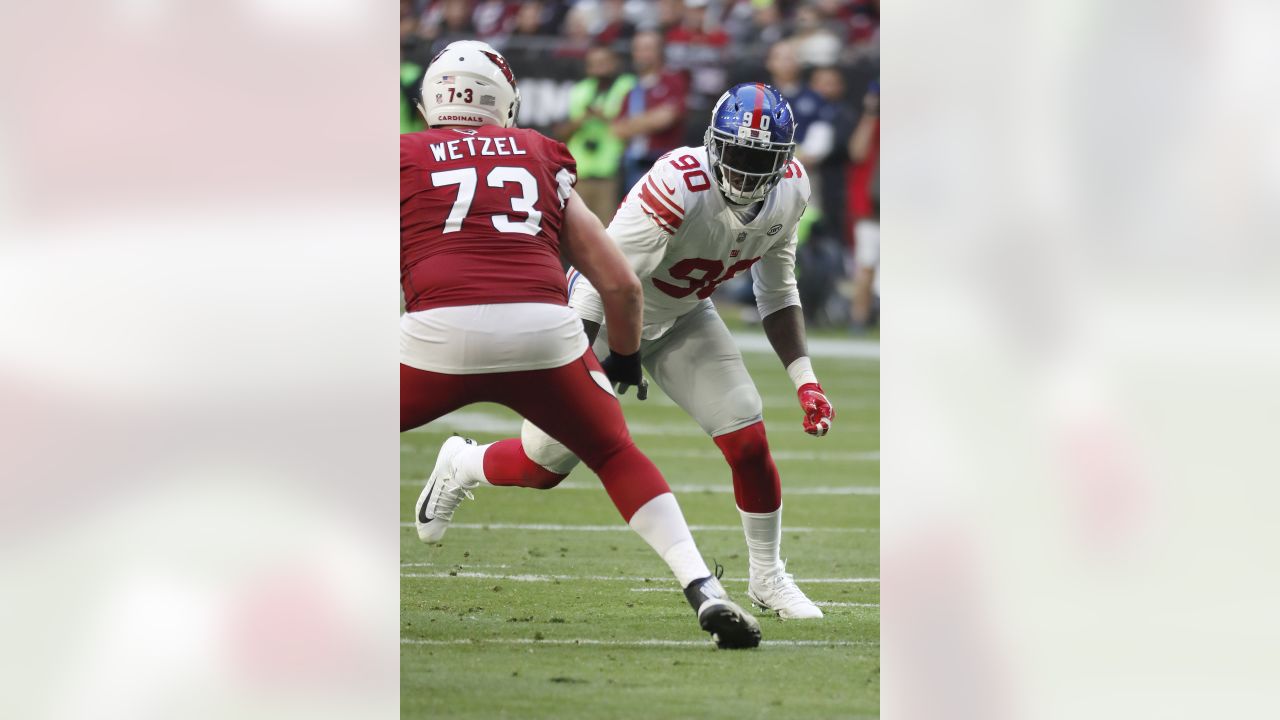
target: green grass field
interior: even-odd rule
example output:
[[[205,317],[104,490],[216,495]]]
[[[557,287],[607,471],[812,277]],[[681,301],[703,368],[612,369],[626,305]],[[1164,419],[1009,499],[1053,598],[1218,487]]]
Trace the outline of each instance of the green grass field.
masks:
[[[717,651],[697,622],[665,565],[620,519],[594,475],[581,465],[554,491],[483,487],[461,505],[442,544],[420,544],[412,527],[413,505],[443,440],[456,431],[485,443],[518,433],[518,417],[503,407],[478,404],[402,437],[401,713],[404,718],[551,718],[696,717],[703,719],[876,717],[879,697],[879,360],[814,356],[814,366],[838,413],[832,434],[819,440],[804,434],[791,382],[772,353],[751,351],[744,356],[763,397],[770,442],[782,476],[785,503],[783,552],[802,589],[827,613],[823,620],[785,622],[752,608],[762,623],[764,641],[756,651]],[[726,589],[746,607],[746,554],[727,467],[715,446],[680,409],[654,387],[646,403],[624,397],[624,410],[637,443],[660,468],[675,491],[705,558],[722,563]]]

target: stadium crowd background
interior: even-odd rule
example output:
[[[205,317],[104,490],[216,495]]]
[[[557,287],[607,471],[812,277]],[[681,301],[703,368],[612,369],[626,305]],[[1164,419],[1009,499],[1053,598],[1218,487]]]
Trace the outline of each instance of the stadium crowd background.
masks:
[[[515,2],[496,0],[401,0],[401,133],[423,129],[415,106],[425,68],[440,49],[456,39],[481,39],[503,52],[519,81],[522,101],[518,123],[566,142],[579,164],[579,193],[606,225],[624,194],[661,153],[682,145],[699,146],[714,102],[732,84],[764,80],[774,85],[791,101],[798,121],[797,156],[809,171],[814,194],[801,229],[797,261],[800,289],[807,318],[811,325],[845,326],[858,333],[878,323],[879,171],[879,0],[559,0]],[[751,321],[750,285],[745,278],[716,296],[740,303]]]

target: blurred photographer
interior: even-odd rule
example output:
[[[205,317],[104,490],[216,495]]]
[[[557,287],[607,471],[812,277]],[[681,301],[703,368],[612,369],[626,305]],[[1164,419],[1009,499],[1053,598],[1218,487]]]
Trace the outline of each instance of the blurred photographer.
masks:
[[[611,124],[621,113],[628,94],[636,86],[636,77],[630,74],[620,74],[620,60],[612,49],[604,45],[591,47],[585,57],[585,78],[573,87],[570,97],[569,119],[558,128],[557,135],[563,139],[577,163],[578,173],[577,191],[591,211],[605,224],[609,222],[619,202],[619,171],[626,143],[613,132]]]

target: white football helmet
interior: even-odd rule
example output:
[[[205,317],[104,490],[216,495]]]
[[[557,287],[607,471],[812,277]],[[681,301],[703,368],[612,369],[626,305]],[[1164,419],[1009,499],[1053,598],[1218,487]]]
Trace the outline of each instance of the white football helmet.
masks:
[[[487,43],[476,41],[457,41],[450,44],[431,61],[423,80],[419,108],[429,127],[444,125],[494,125],[509,127],[515,126],[520,100],[515,78],[504,57]]]

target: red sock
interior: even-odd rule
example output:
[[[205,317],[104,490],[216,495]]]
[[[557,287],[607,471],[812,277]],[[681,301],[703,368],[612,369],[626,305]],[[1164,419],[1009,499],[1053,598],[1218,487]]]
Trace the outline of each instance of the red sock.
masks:
[[[769,450],[763,422],[759,421],[736,431],[713,438],[731,467],[735,498],[740,509],[747,512],[768,513],[777,510],[781,504],[780,477]]]
[[[483,459],[483,469],[485,477],[491,484],[517,486],[539,489],[549,489],[555,487],[567,475],[553,473],[529,459],[524,451],[519,437],[499,441],[491,445],[485,452]]]

